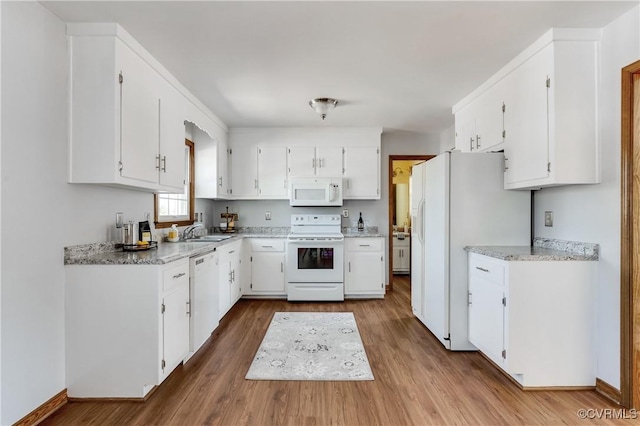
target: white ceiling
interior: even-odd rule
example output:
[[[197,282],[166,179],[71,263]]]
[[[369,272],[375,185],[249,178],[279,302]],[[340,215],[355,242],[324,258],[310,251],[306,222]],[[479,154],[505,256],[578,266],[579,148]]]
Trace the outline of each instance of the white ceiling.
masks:
[[[55,1],[42,3],[65,22],[118,22],[144,46],[197,97],[231,127],[284,126],[372,126],[430,133],[439,132],[452,124],[451,107],[551,27],[602,27],[638,3],[634,1],[534,1],[463,2],[455,1],[369,2],[325,1],[274,2],[214,1],[149,1],[135,2]],[[307,104],[314,97],[333,97],[340,101],[324,122]]]

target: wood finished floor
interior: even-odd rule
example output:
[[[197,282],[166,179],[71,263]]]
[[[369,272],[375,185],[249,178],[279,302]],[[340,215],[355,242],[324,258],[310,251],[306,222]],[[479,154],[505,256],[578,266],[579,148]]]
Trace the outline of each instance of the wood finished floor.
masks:
[[[395,277],[394,291],[387,294],[384,300],[348,301],[341,303],[289,303],[285,301],[241,300],[234,306],[213,336],[186,365],[178,367],[146,402],[69,402],[41,425],[73,425],[84,424],[107,425],[276,425],[441,425],[460,424],[483,425],[548,424],[616,424],[613,420],[580,420],[576,413],[580,409],[614,409],[618,408],[593,391],[521,391],[477,352],[448,352],[411,313],[409,283],[407,277]],[[350,311],[354,313],[376,381],[352,382],[274,381],[249,381],[244,378],[273,314],[278,311]],[[617,420],[618,424],[638,424],[633,420]]]

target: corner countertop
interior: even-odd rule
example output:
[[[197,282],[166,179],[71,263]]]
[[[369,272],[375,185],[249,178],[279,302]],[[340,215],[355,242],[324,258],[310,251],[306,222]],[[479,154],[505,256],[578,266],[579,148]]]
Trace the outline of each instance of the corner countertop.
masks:
[[[599,245],[596,244],[538,238],[534,238],[533,246],[468,246],[464,248],[467,252],[479,254],[507,261],[595,261],[599,260]]]

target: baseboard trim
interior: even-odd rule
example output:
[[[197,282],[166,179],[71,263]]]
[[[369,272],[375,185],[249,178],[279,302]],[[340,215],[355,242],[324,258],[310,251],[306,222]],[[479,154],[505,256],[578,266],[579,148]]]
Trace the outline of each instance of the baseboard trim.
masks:
[[[14,424],[14,426],[29,426],[36,425],[48,417],[68,402],[67,389],[65,388],[57,394],[31,412]]]
[[[137,397],[68,397],[69,402],[136,402],[141,403],[145,402],[154,394],[158,387],[156,384],[144,397],[135,398]]]
[[[597,383],[596,381],[596,386],[555,386],[533,387],[526,387],[519,383],[516,379],[499,367],[496,363],[483,353],[479,351],[478,353],[484,358],[504,376],[508,379],[520,389],[525,392],[546,391],[575,391],[596,390]]]
[[[621,391],[617,389],[611,385],[600,378],[596,378],[596,391],[600,394],[609,399],[617,404],[621,404]]]

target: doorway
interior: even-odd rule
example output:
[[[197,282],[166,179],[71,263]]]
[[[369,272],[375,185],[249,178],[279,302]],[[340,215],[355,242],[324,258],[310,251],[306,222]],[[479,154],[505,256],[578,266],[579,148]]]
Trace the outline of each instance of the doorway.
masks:
[[[638,224],[640,220],[640,143],[640,60],[622,69],[621,142],[621,281],[620,301],[621,305],[621,367],[620,402],[625,407],[632,408],[640,406],[640,228]]]
[[[389,290],[393,290],[394,274],[410,275],[411,266],[410,247],[411,216],[410,207],[410,188],[409,184],[412,166],[430,159],[434,155],[389,155],[389,219],[389,227],[388,231],[389,239]]]

